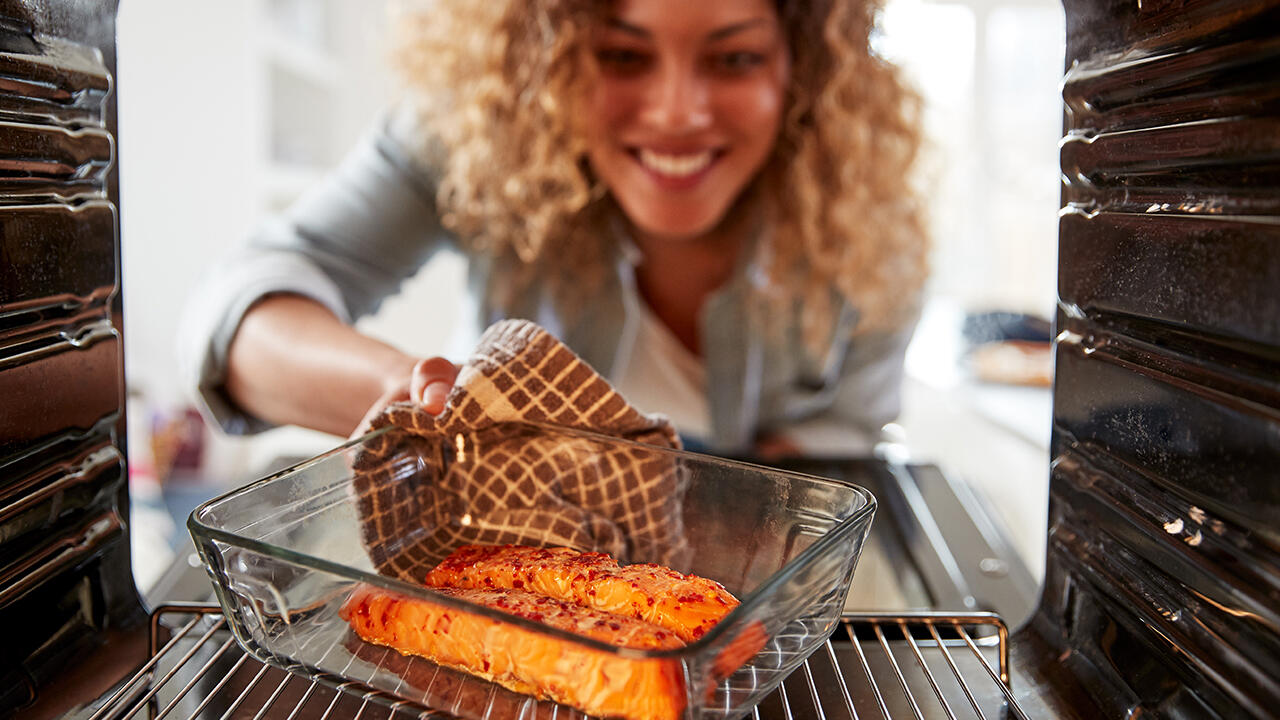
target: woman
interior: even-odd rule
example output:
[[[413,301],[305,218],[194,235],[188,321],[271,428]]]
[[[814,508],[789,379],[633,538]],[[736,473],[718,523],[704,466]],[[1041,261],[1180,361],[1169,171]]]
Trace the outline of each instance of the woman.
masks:
[[[925,233],[907,178],[918,142],[914,102],[894,70],[868,51],[876,7],[862,0],[714,0],[542,0],[500,2],[439,2],[404,21],[400,59],[413,95],[325,184],[255,238],[246,252],[225,266],[200,297],[193,370],[214,417],[233,432],[288,422],[347,435],[370,409],[407,396],[438,412],[457,370],[443,358],[419,359],[356,332],[348,323],[377,305],[442,247],[465,253],[477,328],[509,315],[534,319],[562,339],[644,410],[666,412],[693,445],[727,453],[864,450],[897,411],[903,357],[924,276]]]

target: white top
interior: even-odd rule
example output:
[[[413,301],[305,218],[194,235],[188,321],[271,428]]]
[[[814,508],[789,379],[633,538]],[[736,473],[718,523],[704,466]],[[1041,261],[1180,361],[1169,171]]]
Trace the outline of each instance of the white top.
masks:
[[[688,350],[641,300],[639,306],[637,331],[625,367],[614,386],[629,402],[642,411],[663,414],[668,417],[682,437],[705,441],[710,435],[710,415],[706,384],[706,368],[703,360]]]

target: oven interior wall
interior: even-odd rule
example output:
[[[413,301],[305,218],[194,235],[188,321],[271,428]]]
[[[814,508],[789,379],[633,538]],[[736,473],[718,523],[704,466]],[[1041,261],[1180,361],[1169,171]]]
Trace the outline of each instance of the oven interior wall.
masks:
[[[1025,658],[1061,689],[1077,681],[1079,717],[1270,717],[1280,703],[1280,490],[1275,471],[1280,462],[1280,170],[1280,2],[1067,0],[1066,129],[1060,148],[1064,187],[1060,227],[1056,368],[1046,583]]]
[[[87,651],[114,630],[133,626],[143,617],[129,566],[127,478],[124,456],[125,438],[117,187],[115,167],[114,40],[115,3],[86,0],[54,3],[35,0],[0,1],[0,399],[0,625],[6,629],[0,660],[0,716],[33,700],[39,688],[64,671],[70,659]]]

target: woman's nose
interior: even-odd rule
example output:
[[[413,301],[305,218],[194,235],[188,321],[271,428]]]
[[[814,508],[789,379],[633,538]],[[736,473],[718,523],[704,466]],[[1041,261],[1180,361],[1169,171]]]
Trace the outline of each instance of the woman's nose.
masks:
[[[691,68],[676,66],[670,63],[664,65],[655,76],[649,92],[645,110],[645,118],[653,127],[672,132],[684,132],[702,129],[710,125],[712,116],[707,82]]]

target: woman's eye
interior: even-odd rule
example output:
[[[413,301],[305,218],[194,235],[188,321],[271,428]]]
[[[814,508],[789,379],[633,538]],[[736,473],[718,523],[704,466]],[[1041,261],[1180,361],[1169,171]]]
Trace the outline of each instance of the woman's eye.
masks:
[[[718,53],[713,58],[713,66],[720,71],[734,74],[746,72],[759,66],[764,63],[765,59],[763,55],[755,52],[741,51]]]
[[[604,69],[614,72],[632,72],[643,68],[648,62],[647,54],[639,51],[623,48],[605,48],[596,51],[597,60]]]

